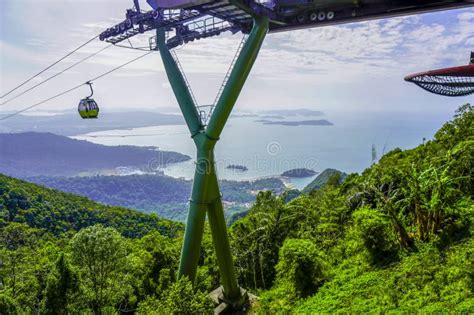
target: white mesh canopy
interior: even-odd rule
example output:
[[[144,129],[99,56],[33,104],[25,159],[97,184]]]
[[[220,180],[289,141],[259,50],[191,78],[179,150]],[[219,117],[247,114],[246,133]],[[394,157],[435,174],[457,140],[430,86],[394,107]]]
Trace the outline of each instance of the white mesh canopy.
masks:
[[[432,93],[447,96],[465,96],[474,93],[474,64],[464,66],[449,68],[425,72],[410,75],[405,78],[406,81],[411,82]]]

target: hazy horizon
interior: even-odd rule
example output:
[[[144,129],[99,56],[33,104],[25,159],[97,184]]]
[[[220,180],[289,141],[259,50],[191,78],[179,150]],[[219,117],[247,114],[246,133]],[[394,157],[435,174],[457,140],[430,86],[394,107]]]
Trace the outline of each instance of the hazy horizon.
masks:
[[[445,115],[453,112],[456,107],[473,99],[468,97],[446,98],[431,94],[403,81],[405,74],[436,68],[467,64],[470,50],[474,47],[474,11],[469,8],[410,16],[268,35],[258,59],[236,105],[235,110],[308,108],[327,112],[388,111],[430,111]],[[43,1],[40,6],[31,0],[19,1],[6,0],[0,3],[1,19],[1,88],[4,93],[107,27],[122,19],[126,8],[132,5],[131,0],[105,1],[79,1],[71,2]],[[171,108],[178,108],[166,77],[158,54],[153,54],[94,83],[95,97],[103,111],[117,109],[126,110]],[[187,44],[177,51],[200,105],[212,102],[242,35],[227,35]],[[113,46],[70,71],[0,108],[1,112],[18,110],[87,80],[143,53]],[[69,110],[75,113],[78,100],[89,93],[85,87],[40,106],[38,110]],[[106,45],[102,42],[96,41],[31,82],[29,86],[67,67],[72,63]],[[152,33],[147,33],[134,43],[145,42]],[[4,99],[16,95],[19,90]],[[29,16],[19,20],[18,16]]]

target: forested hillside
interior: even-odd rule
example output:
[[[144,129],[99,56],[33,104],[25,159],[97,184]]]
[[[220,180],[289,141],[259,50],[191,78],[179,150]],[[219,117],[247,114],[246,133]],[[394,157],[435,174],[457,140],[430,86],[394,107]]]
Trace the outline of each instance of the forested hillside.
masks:
[[[156,213],[162,217],[179,221],[185,221],[187,213],[187,205],[191,191],[192,182],[188,180],[175,178],[163,175],[131,175],[127,176],[102,176],[80,177],[35,177],[26,179],[29,181],[64,191],[84,196],[105,204],[122,206],[150,213]],[[233,213],[248,210],[248,205],[254,202],[256,193],[261,190],[270,190],[276,194],[283,192],[285,188],[284,183],[278,178],[267,178],[253,181],[235,181],[221,180],[220,185],[227,217]]]
[[[315,190],[319,189],[325,185],[331,178],[331,177],[335,178],[339,178],[339,182],[342,183],[342,181],[344,181],[347,176],[347,174],[338,170],[328,168],[330,169],[326,169],[322,172],[311,182],[306,186],[303,190],[304,193],[308,193]]]
[[[322,188],[299,197],[286,204],[279,198],[266,194],[259,194],[255,205],[246,217],[236,222],[232,227],[233,250],[239,272],[239,280],[242,285],[252,289],[261,296],[261,313],[290,313],[313,314],[352,313],[356,314],[398,312],[409,314],[454,313],[474,314],[474,239],[472,235],[474,212],[474,111],[472,106],[466,105],[458,110],[452,122],[446,123],[436,134],[433,140],[410,150],[395,150],[387,154],[377,163],[360,174],[352,174],[340,185],[337,175]]]
[[[474,108],[467,104],[458,110],[453,120],[442,127],[432,140],[410,150],[393,150],[361,174],[351,174],[342,183],[337,174],[322,187],[285,203],[285,196],[275,196],[268,192],[261,192],[247,215],[234,223],[230,229],[231,244],[240,285],[261,297],[254,311],[262,314],[285,313],[313,314],[356,313],[446,313],[467,314],[474,313],[474,240],[472,236],[474,208]],[[194,291],[187,279],[175,280],[182,234],[181,225],[129,210],[99,205],[84,198],[62,193],[2,176],[0,180],[1,241],[0,290],[0,314],[42,313],[53,314],[80,313],[111,314],[212,314],[213,306],[206,294],[218,286],[219,278],[208,227],[204,236],[197,280]]]
[[[10,223],[21,223],[33,228],[42,229],[55,236],[60,236],[65,233],[75,233],[83,228],[97,224],[101,224],[115,228],[123,235],[129,237],[139,237],[156,230],[165,235],[174,236],[178,230],[182,229],[181,224],[152,215],[147,215],[140,212],[124,208],[101,205],[86,198],[35,185],[0,174],[0,225],[2,229]]]

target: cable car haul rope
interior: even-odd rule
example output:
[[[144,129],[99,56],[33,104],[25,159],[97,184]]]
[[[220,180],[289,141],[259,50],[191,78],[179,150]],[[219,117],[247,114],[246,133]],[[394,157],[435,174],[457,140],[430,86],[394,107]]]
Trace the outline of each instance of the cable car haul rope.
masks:
[[[42,81],[41,81],[33,86],[22,92],[1,103],[0,102],[0,106],[1,106],[5,105],[23,95],[33,90],[39,86],[64,73],[78,65],[97,55],[103,51],[114,45],[111,44],[107,46],[106,46],[76,62],[62,70],[49,77]]]
[[[31,109],[39,106],[49,101],[57,98],[68,93],[78,89],[85,85],[89,85],[92,91],[91,83],[95,81],[104,77],[119,69],[124,67],[150,54],[155,51],[150,51],[146,53],[132,59],[125,63],[118,66],[95,77],[91,79],[86,82],[73,87],[57,94],[39,102],[29,106],[10,114],[0,118],[0,122],[22,113]],[[87,103],[91,106],[88,108],[95,108],[96,112],[97,112],[96,117],[84,117],[81,113],[81,104],[84,100],[88,99],[87,97],[81,100],[78,109],[80,114],[82,118],[96,118],[98,114],[99,110],[96,102],[90,98],[93,95],[91,94]],[[18,87],[12,90],[12,91],[18,88]],[[51,66],[47,67],[50,68]],[[86,108],[82,107],[84,109]]]
[[[1,96],[0,98],[3,98],[7,96],[13,92],[26,84],[43,73],[51,68],[71,55],[90,43],[95,40],[100,36],[98,35],[90,39],[62,57],[58,60],[54,62],[50,65],[36,74],[26,80],[14,88],[10,90]]]

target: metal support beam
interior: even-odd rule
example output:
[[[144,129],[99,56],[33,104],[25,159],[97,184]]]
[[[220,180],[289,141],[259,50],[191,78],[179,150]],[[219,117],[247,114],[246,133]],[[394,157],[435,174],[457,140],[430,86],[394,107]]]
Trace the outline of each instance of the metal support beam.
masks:
[[[206,132],[209,137],[214,139],[218,139],[238,97],[249,74],[255,61],[268,30],[268,18],[264,17],[255,17],[253,28],[238,57],[227,82],[213,112],[212,116],[209,122]]]
[[[165,30],[162,28],[157,28],[157,36],[156,43],[160,53],[167,75],[169,81],[178,103],[192,136],[197,134],[205,128],[202,126],[197,109],[192,97],[191,93],[188,88],[185,80],[174,59],[166,45],[165,38]]]
[[[196,167],[185,233],[178,272],[178,276],[186,276],[194,282],[197,268],[206,213],[207,212],[226,300],[234,302],[239,301],[241,296],[234,269],[222,204],[220,196],[219,186],[214,163],[214,148],[255,61],[268,29],[268,17],[255,17],[252,31],[243,47],[214,110],[207,129],[202,125],[199,115],[183,76],[165,43],[165,32],[162,28],[157,30],[157,47],[160,52],[168,78],[197,149]]]
[[[213,242],[216,253],[220,276],[226,298],[230,300],[235,301],[240,298],[240,290],[236,278],[227,230],[221,198],[218,180],[214,164],[211,167],[211,176],[209,184],[212,188],[208,191],[210,203],[208,207],[208,218],[213,240]]]

